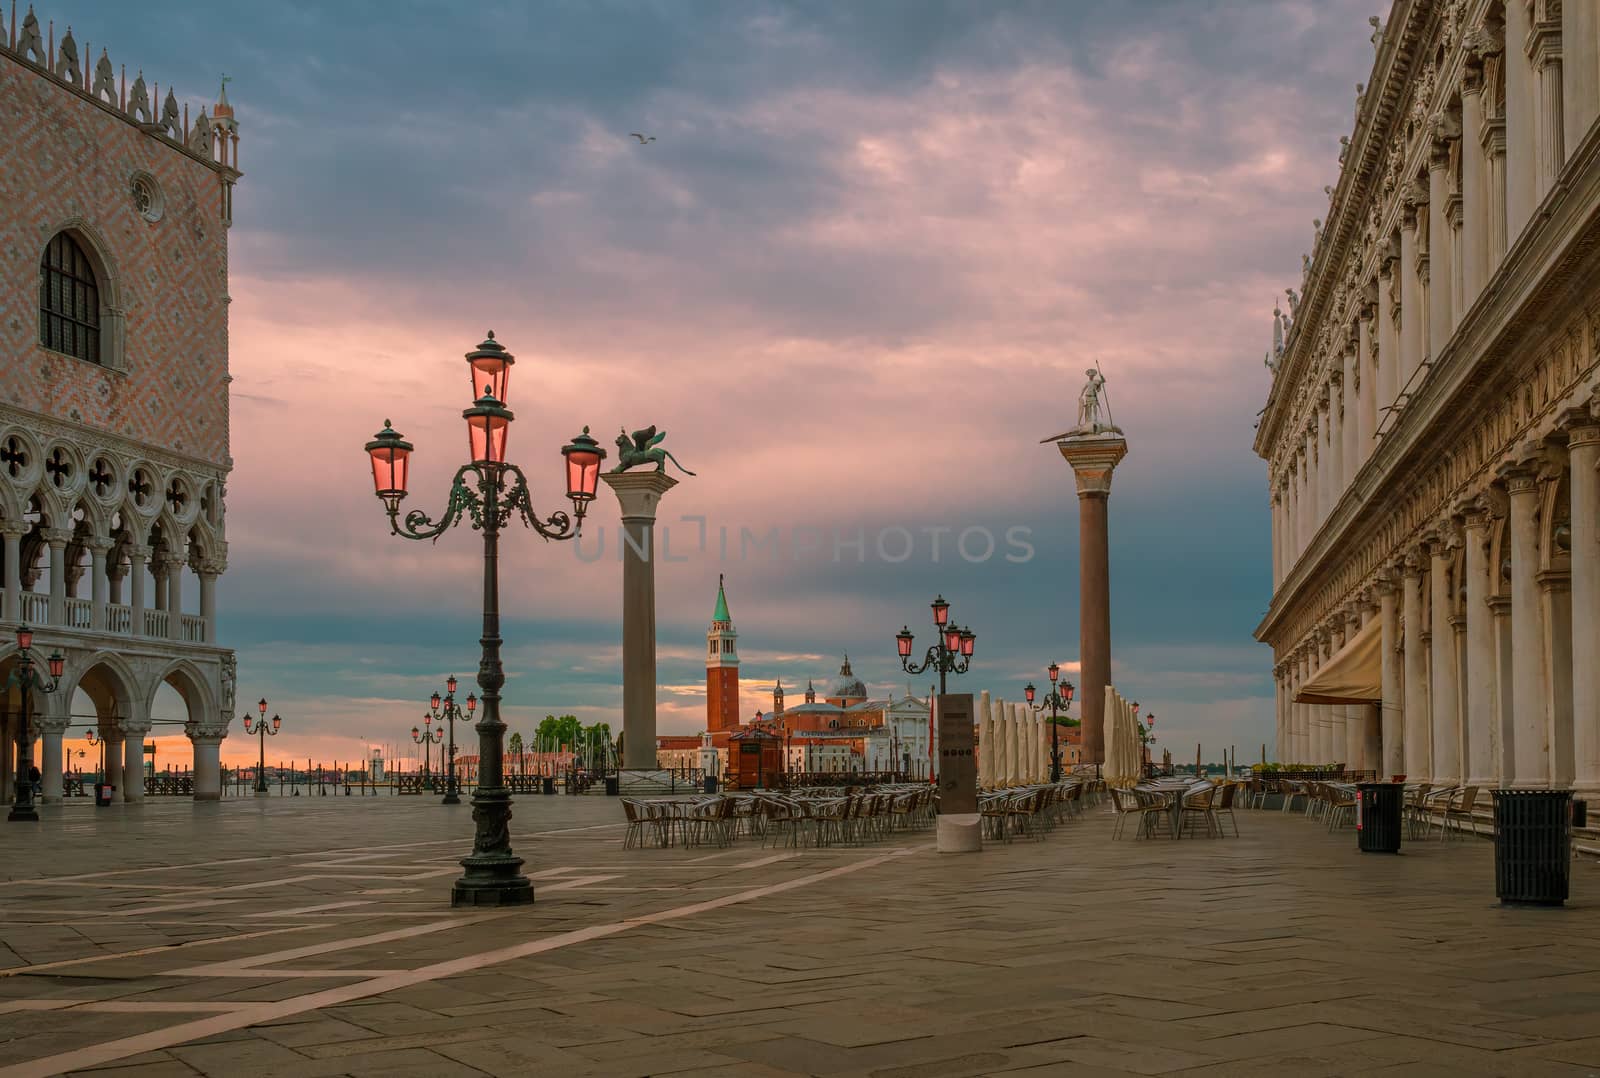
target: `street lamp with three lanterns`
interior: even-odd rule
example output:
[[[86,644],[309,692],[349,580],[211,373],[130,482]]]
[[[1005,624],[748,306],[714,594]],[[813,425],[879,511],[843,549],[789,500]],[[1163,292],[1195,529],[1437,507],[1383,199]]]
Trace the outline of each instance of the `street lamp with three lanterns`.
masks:
[[[424,746],[423,782],[430,791],[435,789],[429,764],[429,747],[444,740],[445,734],[443,727],[435,729],[431,725],[433,718],[431,712],[424,710],[423,728],[412,726],[411,733],[414,742]]]
[[[253,794],[265,797],[269,792],[265,777],[264,742],[266,736],[277,736],[282,724],[282,718],[275,713],[270,721],[266,718],[267,702],[264,697],[257,702],[259,718],[253,719],[248,713],[242,717],[246,734],[256,733],[258,737],[258,764]]]
[[[1053,661],[1046,670],[1052,686],[1045,699],[1035,705],[1036,687],[1030,682],[1025,687],[1024,692],[1028,705],[1037,713],[1049,708],[1051,719],[1051,783],[1061,782],[1061,759],[1059,745],[1057,715],[1058,709],[1064,716],[1070,707],[1075,688],[1071,681],[1058,683],[1060,668]]]
[[[975,645],[975,634],[969,629],[950,623],[948,619],[949,605],[940,595],[936,597],[931,606],[937,633],[936,643],[929,647],[920,665],[913,665],[910,657],[913,651],[914,635],[907,626],[896,636],[898,651],[904,669],[908,674],[917,675],[931,668],[935,668],[939,676],[939,689],[941,696],[946,693],[946,674],[964,674],[969,668]]]
[[[39,818],[34,802],[32,771],[32,735],[29,725],[31,714],[31,698],[34,693],[49,695],[59,690],[64,668],[64,657],[56,650],[45,660],[49,674],[48,682],[39,674],[32,648],[34,631],[25,624],[19,626],[16,632],[15,664],[9,673],[2,690],[7,696],[12,687],[20,689],[21,736],[17,761],[15,799],[7,817],[8,821],[38,822]]]
[[[456,677],[452,675],[447,678],[446,686],[447,692],[443,698],[436,691],[430,699],[430,709],[425,720],[438,719],[448,724],[448,738],[445,792],[441,804],[459,804],[458,783],[454,767],[456,751],[453,730],[454,722],[459,718],[465,723],[475,711],[478,699],[474,693],[467,696],[465,714],[455,702],[455,695],[458,684]]]
[[[437,522],[419,509],[400,517],[400,504],[408,493],[411,446],[389,423],[366,445],[378,498],[383,502],[393,533],[411,540],[434,540],[465,518],[483,535],[484,553],[481,653],[478,679],[483,709],[476,726],[479,736],[479,780],[472,798],[475,834],[472,852],[460,861],[465,870],[452,887],[452,905],[517,905],[533,902],[533,889],[510,845],[510,795],[504,784],[504,725],[500,717],[500,691],[506,681],[500,654],[498,563],[500,532],[517,518],[547,540],[570,540],[577,535],[590,502],[595,498],[600,465],[607,454],[585,429],[560,451],[565,459],[566,495],[574,507],[571,515],[559,510],[542,520],[535,512],[525,475],[506,458],[508,428],[515,415],[506,407],[509,373],[515,359],[492,335],[467,355],[474,402],[461,413],[468,426],[470,461],[455,471],[444,512]]]

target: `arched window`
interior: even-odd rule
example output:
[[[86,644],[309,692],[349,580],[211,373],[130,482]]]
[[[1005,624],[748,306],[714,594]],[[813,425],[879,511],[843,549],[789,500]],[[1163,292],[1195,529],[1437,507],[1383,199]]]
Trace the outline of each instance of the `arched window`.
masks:
[[[40,268],[40,341],[45,347],[94,363],[101,363],[99,283],[89,260],[77,242],[64,231],[52,238],[45,251]]]

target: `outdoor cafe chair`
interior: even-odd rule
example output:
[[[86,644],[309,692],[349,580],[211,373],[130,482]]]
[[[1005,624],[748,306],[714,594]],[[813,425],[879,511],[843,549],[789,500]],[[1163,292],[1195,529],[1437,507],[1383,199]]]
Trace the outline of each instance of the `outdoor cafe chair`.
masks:
[[[1328,830],[1332,831],[1341,826],[1346,822],[1354,823],[1356,807],[1356,797],[1353,789],[1329,786]]]
[[[1209,837],[1220,833],[1212,814],[1212,807],[1217,788],[1208,786],[1204,788],[1198,788],[1186,794],[1180,803],[1179,835],[1193,834],[1197,824],[1203,822]]]
[[[1008,827],[1014,822],[1015,826],[1014,830],[1029,837],[1043,837],[1039,807],[1044,791],[1035,791],[1015,794],[1007,798],[1005,821]]]
[[[980,801],[980,820],[990,831],[990,837],[1010,842],[1010,835],[1007,826],[1008,818],[1007,797],[1002,794],[990,794]]]
[[[1286,813],[1291,812],[1294,799],[1298,797],[1309,797],[1305,784],[1295,780],[1285,779],[1281,782],[1282,800],[1279,811]]]
[[[1419,783],[1409,789],[1409,795],[1404,798],[1403,810],[1408,838],[1415,838],[1420,825],[1426,800],[1432,788],[1430,783]]]
[[[1226,836],[1222,824],[1224,815],[1232,826],[1236,838],[1239,834],[1234,813],[1234,801],[1241,788],[1239,783],[1229,783],[1217,788],[1211,810],[1212,820],[1219,836]]]
[[[1476,827],[1474,812],[1479,792],[1479,786],[1467,786],[1457,791],[1448,799],[1444,812],[1443,826],[1441,830],[1441,841],[1448,841],[1451,831],[1466,834],[1470,827],[1471,833],[1476,834]]]

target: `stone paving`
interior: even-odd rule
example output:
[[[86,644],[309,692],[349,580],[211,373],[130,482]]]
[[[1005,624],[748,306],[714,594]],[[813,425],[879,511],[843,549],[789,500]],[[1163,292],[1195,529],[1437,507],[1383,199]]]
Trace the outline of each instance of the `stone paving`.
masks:
[[[1600,873],[1591,861],[1575,867],[1574,898],[1564,910],[1501,909],[1493,899],[1492,850],[1486,842],[1409,843],[1400,857],[1357,854],[1353,835],[1273,812],[1240,812],[1241,839],[1110,842],[1110,813],[1091,813],[1038,841],[989,846],[981,856],[938,856],[924,833],[858,849],[772,850],[745,839],[731,849],[622,850],[621,806],[602,797],[519,800],[513,838],[537,884],[537,905],[510,911],[450,911],[447,892],[471,833],[469,811],[417,799],[326,799],[49,807],[42,825],[4,827],[0,933],[0,1075],[457,1075],[692,1076],[1227,1075],[1600,1075]]]

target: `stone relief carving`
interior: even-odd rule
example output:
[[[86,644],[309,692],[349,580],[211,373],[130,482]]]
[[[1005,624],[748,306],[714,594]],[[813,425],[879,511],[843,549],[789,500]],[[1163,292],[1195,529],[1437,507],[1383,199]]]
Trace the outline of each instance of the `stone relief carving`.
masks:
[[[1368,18],[1368,22],[1373,28],[1370,39],[1375,51],[1381,49],[1386,27],[1384,21],[1375,15]]]

